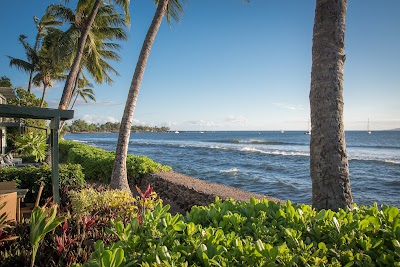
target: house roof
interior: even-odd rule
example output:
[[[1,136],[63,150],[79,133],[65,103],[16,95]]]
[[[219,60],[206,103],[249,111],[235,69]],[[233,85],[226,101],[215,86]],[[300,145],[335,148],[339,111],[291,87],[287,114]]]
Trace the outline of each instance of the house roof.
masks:
[[[17,99],[16,95],[14,93],[14,89],[10,87],[0,87],[0,94],[1,94],[7,99]]]
[[[73,118],[74,110],[65,110],[45,108],[33,107],[20,106],[4,104],[0,104],[0,117],[17,118],[45,119],[50,120],[57,117],[61,120],[68,120]]]

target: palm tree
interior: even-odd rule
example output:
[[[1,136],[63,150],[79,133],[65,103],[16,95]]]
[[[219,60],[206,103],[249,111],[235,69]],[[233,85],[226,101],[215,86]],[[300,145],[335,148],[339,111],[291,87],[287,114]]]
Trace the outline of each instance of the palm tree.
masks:
[[[70,108],[72,110],[75,105],[76,102],[79,96],[80,97],[86,102],[84,103],[88,103],[88,99],[92,100],[92,101],[96,102],[95,95],[92,88],[93,88],[93,84],[92,84],[84,77],[80,78],[82,79],[78,79],[78,81],[76,84],[73,95],[75,95],[75,98]]]
[[[29,79],[28,90],[29,94],[31,92],[31,88],[33,76],[34,70],[35,72],[35,66],[39,60],[38,53],[34,48],[30,46],[28,42],[26,41],[27,37],[28,36],[22,35],[20,35],[18,39],[24,48],[27,60],[24,60],[8,56],[10,60],[10,64],[9,62],[10,67],[15,67],[29,74]]]
[[[318,209],[330,209],[335,210],[352,206],[352,196],[350,184],[343,118],[343,74],[345,57],[344,48],[345,23],[347,4],[347,0],[317,0],[316,4],[313,37],[310,100],[312,131],[310,145],[310,171],[312,182],[312,202],[314,207]]]
[[[65,75],[63,73],[65,69],[62,65],[57,64],[52,58],[52,55],[47,51],[45,47],[41,47],[43,48],[39,52],[39,59],[34,69],[36,74],[33,78],[33,83],[37,86],[43,85],[43,91],[41,99],[40,107],[43,107],[44,102],[46,93],[48,88],[52,86],[54,80],[60,81],[65,79]]]
[[[77,10],[85,10],[89,12],[85,12],[79,14],[90,14],[87,16],[81,16],[75,21],[74,25],[80,32],[76,51],[72,65],[65,84],[61,99],[59,105],[59,109],[67,109],[70,101],[75,81],[81,66],[81,62],[87,42],[88,37],[93,24],[95,21],[99,8],[103,4],[103,0],[96,0],[92,1],[82,0],[78,0]],[[129,23],[130,18],[129,15],[129,0],[112,0],[116,5],[120,5],[124,9],[126,22]]]
[[[130,87],[121,123],[116,150],[116,155],[113,168],[111,180],[111,187],[121,189],[130,192],[130,190],[127,178],[126,163],[128,147],[132,123],[133,116],[140,87],[151,48],[165,13],[167,13],[167,19],[170,24],[171,22],[171,17],[179,21],[179,15],[183,13],[183,9],[178,0],[158,0],[157,8],[151,24],[146,35],[133,76]]]

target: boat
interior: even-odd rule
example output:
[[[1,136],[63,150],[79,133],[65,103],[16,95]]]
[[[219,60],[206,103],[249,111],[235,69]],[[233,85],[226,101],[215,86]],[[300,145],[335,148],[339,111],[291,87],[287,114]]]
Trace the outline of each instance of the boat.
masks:
[[[367,133],[369,134],[373,133],[370,131],[369,121],[369,119],[368,117],[367,129]]]
[[[284,133],[284,130],[279,131],[282,133]]]
[[[308,131],[304,132],[304,134],[309,135],[311,135],[310,125],[310,121],[308,119]]]
[[[179,131],[175,131],[175,133],[179,133]]]

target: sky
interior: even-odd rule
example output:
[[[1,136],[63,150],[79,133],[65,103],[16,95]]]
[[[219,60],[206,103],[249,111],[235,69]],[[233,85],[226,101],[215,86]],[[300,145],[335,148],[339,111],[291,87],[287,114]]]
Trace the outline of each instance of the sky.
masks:
[[[164,18],[152,48],[142,83],[134,116],[133,125],[167,126],[174,130],[303,130],[308,128],[310,111],[308,98],[310,88],[312,35],[315,6],[315,0],[252,0],[250,4],[240,0],[190,0],[184,6],[185,12],[180,21],[169,26]],[[400,128],[400,29],[400,0],[348,0],[345,42],[346,60],[344,70],[344,117],[346,130],[366,130],[369,118],[371,131]],[[121,62],[110,62],[121,75],[114,78],[114,84],[94,85],[97,102],[85,104],[82,100],[76,103],[74,119],[82,119],[90,123],[116,122],[121,120],[133,73],[142,44],[156,8],[152,0],[130,0],[131,25],[128,31],[129,40],[121,44]],[[19,34],[26,34],[33,45],[36,32],[32,16],[42,17],[48,4],[63,2],[59,0],[2,0],[2,15],[0,19],[0,27],[2,39],[0,47],[0,75],[9,77],[14,87],[27,87],[28,75],[14,68],[10,68],[8,56],[24,59],[24,51],[18,40]],[[57,108],[64,85],[59,81],[48,92],[46,100],[51,108]],[[35,95],[41,97],[41,88],[34,88]],[[76,2],[71,0],[69,6]]]

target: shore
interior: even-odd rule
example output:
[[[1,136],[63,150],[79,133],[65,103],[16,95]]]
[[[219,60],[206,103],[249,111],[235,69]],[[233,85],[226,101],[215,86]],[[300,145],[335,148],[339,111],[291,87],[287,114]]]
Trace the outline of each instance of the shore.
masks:
[[[197,205],[207,205],[214,202],[216,196],[223,200],[228,199],[234,199],[238,201],[249,201],[251,197],[258,199],[262,199],[264,198],[276,202],[284,203],[284,201],[268,196],[247,191],[224,185],[195,178],[179,173],[173,171],[169,172],[160,172],[147,175],[141,182],[141,187],[147,186],[148,182],[163,201],[163,203],[171,205],[171,210],[169,211],[173,214],[178,213],[184,214],[191,209],[192,206]]]

